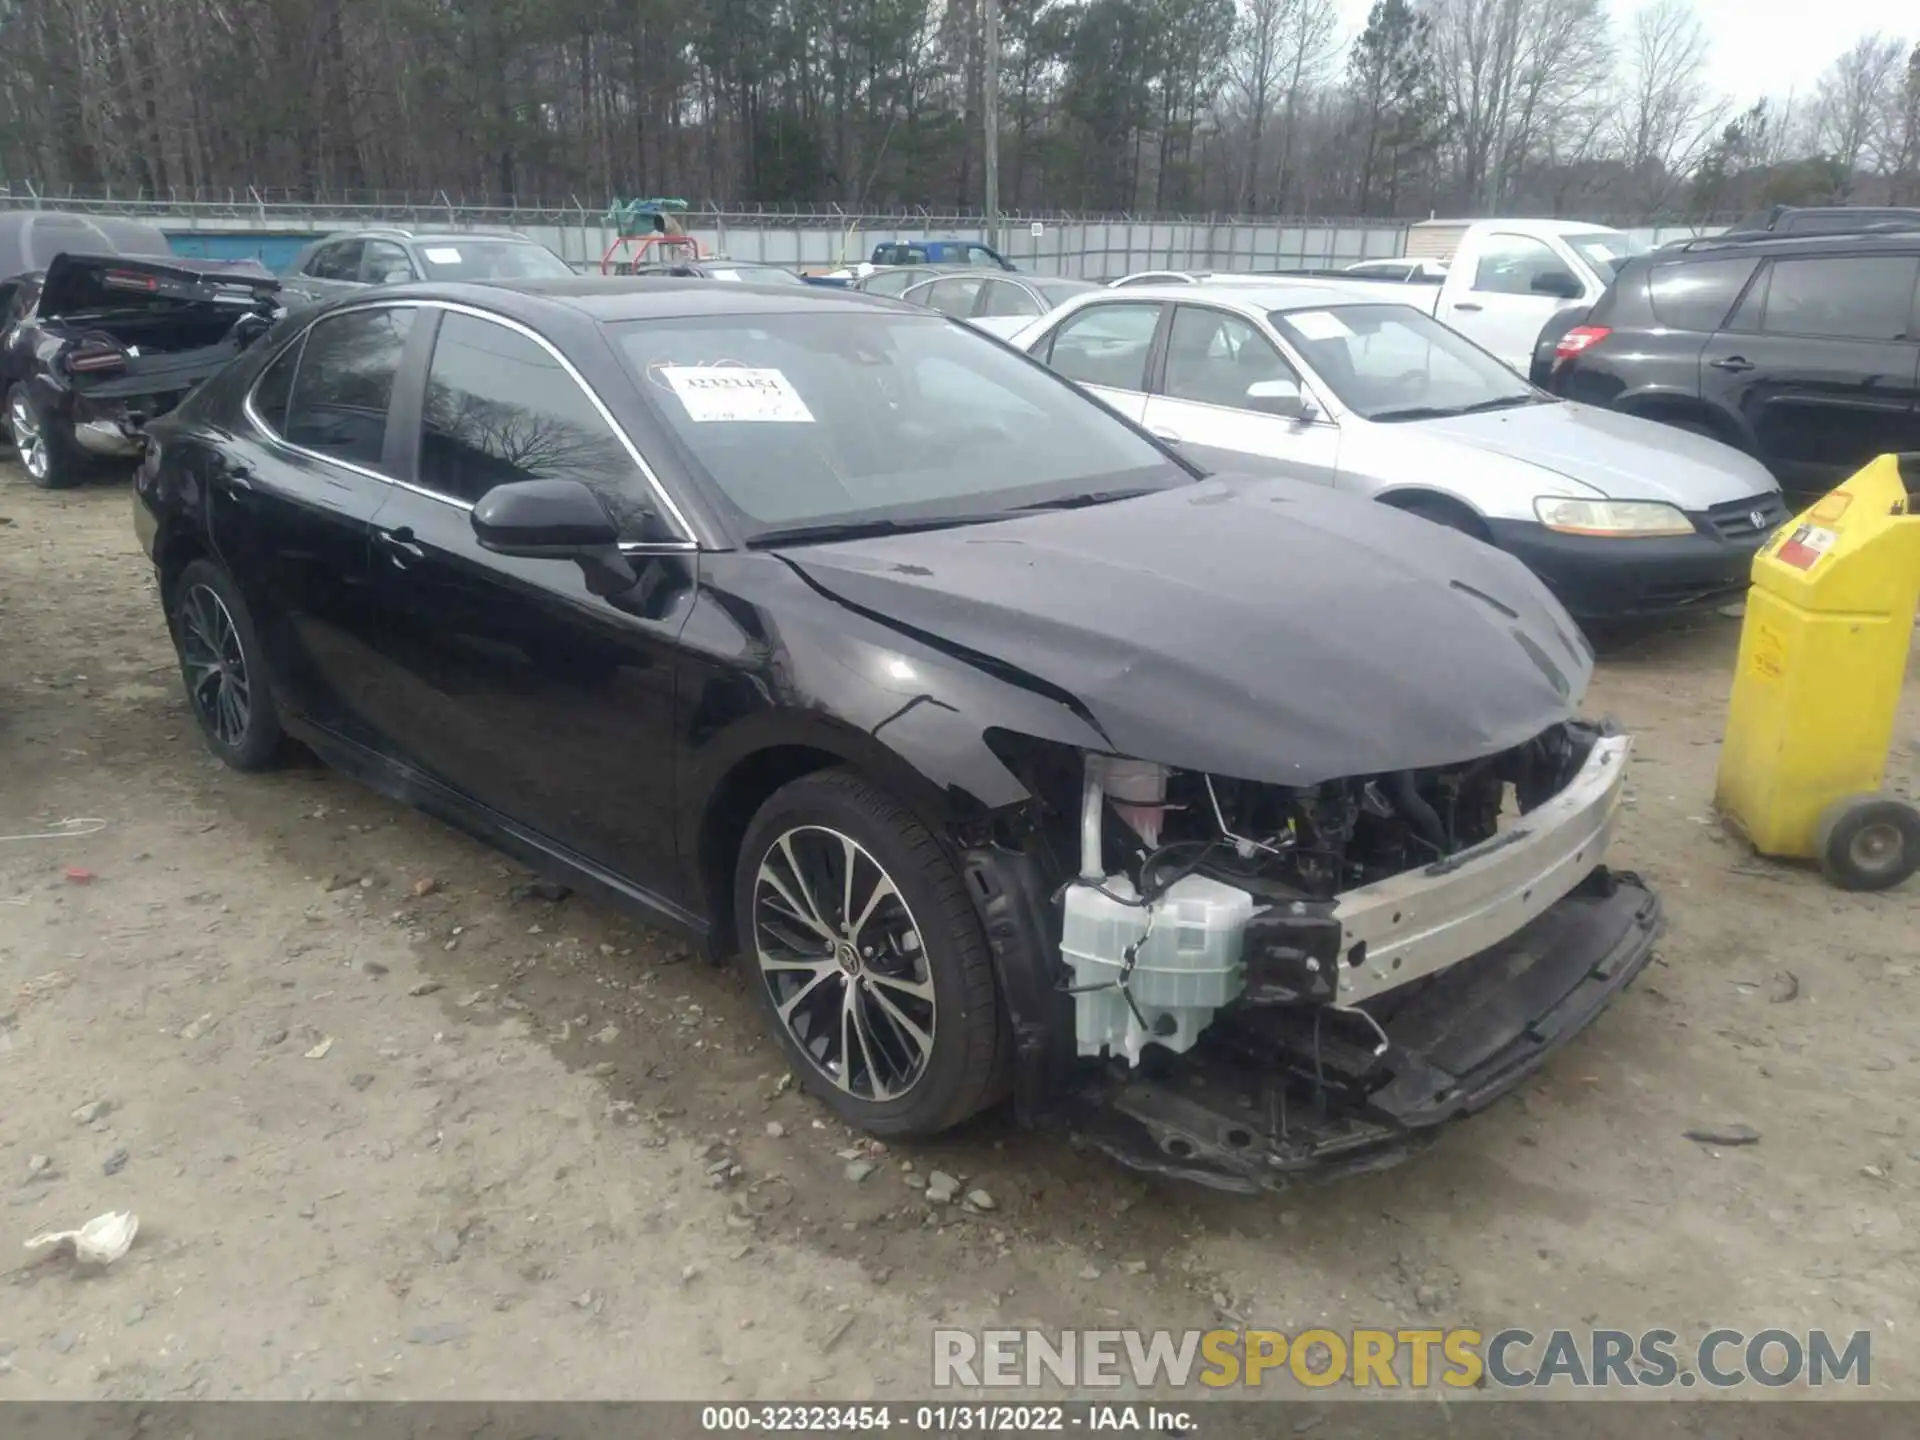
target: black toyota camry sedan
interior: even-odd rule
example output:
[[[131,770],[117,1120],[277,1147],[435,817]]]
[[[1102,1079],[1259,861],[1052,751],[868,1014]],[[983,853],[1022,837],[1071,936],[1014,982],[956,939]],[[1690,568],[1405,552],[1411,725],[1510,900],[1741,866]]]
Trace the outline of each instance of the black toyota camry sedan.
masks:
[[[739,960],[797,1074],[842,1116],[881,1135],[928,1134],[1010,1095],[1023,1119],[1071,1124],[1129,1163],[1244,1190],[1318,1167],[1384,1164],[1526,1076],[1645,966],[1660,919],[1653,894],[1603,863],[1632,742],[1576,715],[1592,658],[1566,614],[1517,561],[1445,528],[1294,482],[1203,475],[1139,428],[1024,356],[937,314],[850,292],[577,277],[536,282],[392,287],[286,320],[159,424],[136,483],[135,524],[155,567],[190,706],[213,752],[240,771],[271,766],[290,742],[570,883],[596,889]]]

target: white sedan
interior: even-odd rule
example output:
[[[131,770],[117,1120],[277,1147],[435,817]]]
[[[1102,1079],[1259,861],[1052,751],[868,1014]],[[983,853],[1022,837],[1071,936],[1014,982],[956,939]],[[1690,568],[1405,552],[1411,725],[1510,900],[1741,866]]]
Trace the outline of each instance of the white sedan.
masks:
[[[904,289],[899,298],[931,308],[1001,338],[1008,338],[1028,326],[1036,318],[1080,294],[1100,290],[1095,282],[1057,277],[1010,274],[1000,271],[968,271],[934,276]]]
[[[1777,482],[1758,461],[1719,442],[1650,421],[1556,399],[1535,389],[1498,359],[1414,307],[1356,296],[1349,288],[1277,280],[1264,287],[1206,284],[1105,288],[1076,298],[1018,333],[1012,342],[1159,437],[1204,469],[1276,474],[1375,498],[1480,537],[1521,558],[1584,620],[1626,619],[1719,602],[1744,591],[1753,554],[1788,514]]]

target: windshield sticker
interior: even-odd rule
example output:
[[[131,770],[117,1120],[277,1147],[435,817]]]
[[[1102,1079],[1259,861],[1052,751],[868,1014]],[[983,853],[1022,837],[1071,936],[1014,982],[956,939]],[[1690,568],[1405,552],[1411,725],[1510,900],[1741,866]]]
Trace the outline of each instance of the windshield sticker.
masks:
[[[712,278],[717,280],[737,283],[741,281],[741,276],[738,271],[730,270],[714,270],[710,272]]]
[[[444,265],[457,264],[461,262],[461,252],[455,247],[426,247],[423,252],[426,259],[431,263]]]
[[[1354,332],[1336,315],[1328,311],[1294,312],[1286,317],[1294,329],[1307,339],[1317,341],[1350,339]]]
[[[698,423],[732,422],[813,423],[815,418],[781,370],[770,368],[695,366],[662,366],[660,373],[686,408],[689,418]]]
[[[1803,524],[1790,533],[1781,545],[1775,556],[1780,562],[1805,571],[1811,570],[1833,546],[1838,537],[1833,530]]]

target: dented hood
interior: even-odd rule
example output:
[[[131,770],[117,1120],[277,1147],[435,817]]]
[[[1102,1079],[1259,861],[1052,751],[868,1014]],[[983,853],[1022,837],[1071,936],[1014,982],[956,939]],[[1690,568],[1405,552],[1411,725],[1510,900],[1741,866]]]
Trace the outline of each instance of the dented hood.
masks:
[[[1572,714],[1590,678],[1591,654],[1570,617],[1521,564],[1490,546],[1388,507],[1288,481],[1218,478],[1131,500],[957,528],[787,549],[781,554],[828,596],[996,673],[1073,703],[1105,733],[1116,753],[1242,779],[1292,784],[1465,761],[1513,747]]]

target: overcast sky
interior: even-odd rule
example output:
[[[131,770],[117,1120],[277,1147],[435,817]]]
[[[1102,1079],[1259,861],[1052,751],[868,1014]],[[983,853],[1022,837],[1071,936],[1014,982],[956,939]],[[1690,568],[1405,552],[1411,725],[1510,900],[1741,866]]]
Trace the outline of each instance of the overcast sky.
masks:
[[[1920,41],[1920,5],[1908,0],[1692,0],[1713,41],[1709,72],[1712,84],[1743,104],[1765,95],[1784,97],[1790,89],[1804,95],[1829,63],[1863,34],[1875,30]],[[1357,35],[1371,6],[1371,0],[1341,0],[1351,34]],[[1622,26],[1642,0],[1612,0],[1617,23]]]

